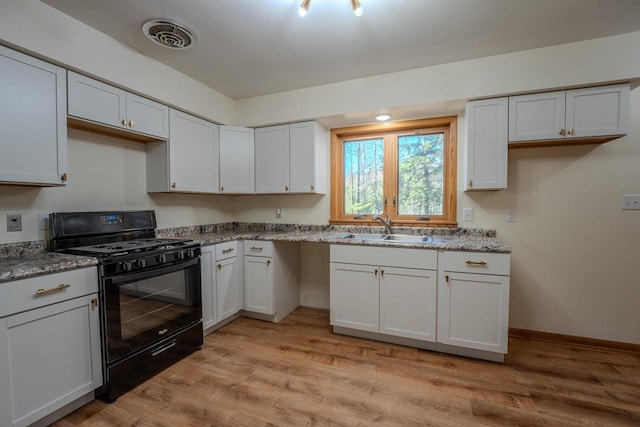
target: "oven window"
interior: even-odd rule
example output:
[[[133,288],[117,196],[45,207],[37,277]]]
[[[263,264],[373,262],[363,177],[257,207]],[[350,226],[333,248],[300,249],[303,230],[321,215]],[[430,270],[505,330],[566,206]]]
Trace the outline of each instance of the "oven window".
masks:
[[[192,292],[187,283],[189,278],[183,270],[125,284],[119,287],[120,315],[120,336],[122,340],[126,340],[167,324],[180,317],[193,311],[194,302]]]

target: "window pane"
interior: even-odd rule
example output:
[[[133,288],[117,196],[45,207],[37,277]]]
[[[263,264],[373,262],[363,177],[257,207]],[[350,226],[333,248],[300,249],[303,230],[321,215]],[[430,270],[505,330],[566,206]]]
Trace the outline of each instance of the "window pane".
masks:
[[[383,138],[351,141],[343,142],[344,176],[344,215],[371,214],[382,212],[383,188],[383,163],[384,157]]]
[[[444,141],[444,132],[424,135],[410,135],[398,137],[398,215],[416,215],[420,216],[443,215],[443,201],[444,181],[443,177]]]

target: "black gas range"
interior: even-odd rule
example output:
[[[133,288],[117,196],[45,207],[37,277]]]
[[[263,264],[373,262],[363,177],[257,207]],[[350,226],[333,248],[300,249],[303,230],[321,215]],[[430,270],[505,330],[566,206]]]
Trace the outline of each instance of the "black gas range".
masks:
[[[97,212],[54,213],[50,215],[50,248],[54,251],[96,257],[98,261],[101,314],[102,349],[105,384],[95,393],[106,401],[114,401],[118,396],[201,347],[203,342],[202,323],[200,260],[200,245],[188,239],[155,238],[156,220],[154,211],[109,211]]]

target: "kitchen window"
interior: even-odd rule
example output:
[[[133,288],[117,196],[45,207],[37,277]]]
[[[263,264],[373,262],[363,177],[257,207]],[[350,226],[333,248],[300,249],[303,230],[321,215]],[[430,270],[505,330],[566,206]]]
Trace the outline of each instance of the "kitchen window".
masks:
[[[331,223],[342,224],[372,224],[371,215],[383,213],[389,214],[393,224],[408,225],[456,226],[456,117],[447,117],[334,129],[331,136],[332,179],[331,196]]]

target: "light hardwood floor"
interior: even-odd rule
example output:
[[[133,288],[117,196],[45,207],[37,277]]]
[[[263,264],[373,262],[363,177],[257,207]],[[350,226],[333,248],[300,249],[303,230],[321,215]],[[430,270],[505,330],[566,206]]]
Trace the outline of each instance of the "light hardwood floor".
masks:
[[[500,364],[331,334],[328,311],[300,307],[277,325],[241,317],[208,336],[202,349],[121,397],[113,405],[95,401],[55,423],[56,427],[83,426],[298,426],[309,425],[354,426],[467,426],[484,425],[549,426],[640,426],[640,353],[552,342],[529,338],[511,337],[505,363]]]

